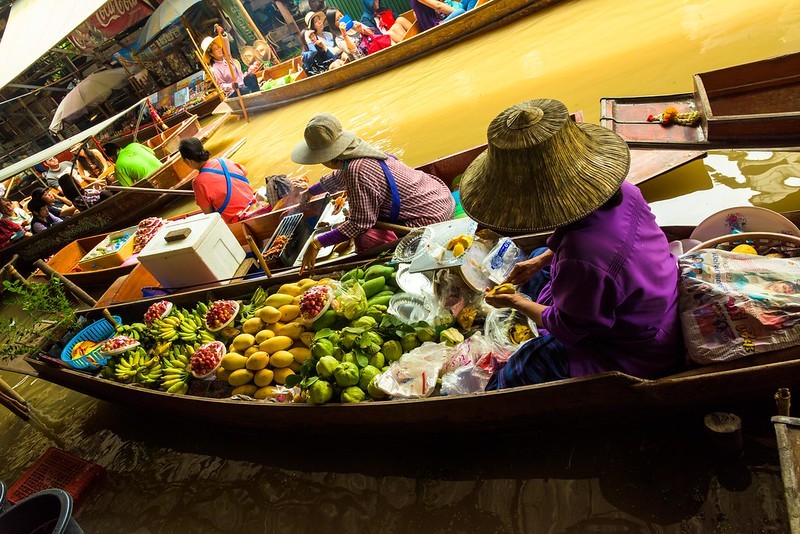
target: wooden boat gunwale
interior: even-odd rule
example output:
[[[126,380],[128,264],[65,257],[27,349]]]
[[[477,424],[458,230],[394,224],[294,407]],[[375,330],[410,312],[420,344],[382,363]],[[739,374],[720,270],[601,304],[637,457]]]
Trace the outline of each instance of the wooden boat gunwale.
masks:
[[[199,120],[197,115],[190,115],[186,119],[162,132],[142,142],[142,144],[152,149],[156,156],[160,159],[168,157],[175,153],[178,149],[178,144],[180,140],[189,136],[193,136],[200,131]],[[155,138],[160,138],[160,142],[156,146],[151,146],[150,142]],[[168,133],[167,137],[163,136]]]

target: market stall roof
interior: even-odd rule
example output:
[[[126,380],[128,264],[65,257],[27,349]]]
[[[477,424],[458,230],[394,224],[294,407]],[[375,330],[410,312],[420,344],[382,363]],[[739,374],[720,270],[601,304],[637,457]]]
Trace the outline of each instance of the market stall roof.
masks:
[[[0,46],[0,58],[3,58],[0,70],[0,88],[4,87],[50,50],[61,42],[81,24],[90,17],[104,4],[107,0],[16,0],[12,5]]]
[[[53,157],[92,136],[97,134],[127,113],[144,103],[146,99],[143,99],[124,111],[90,128],[56,144],[29,157],[0,170],[0,181],[4,180],[19,173],[31,168],[49,158]]]
[[[150,16],[142,29],[139,39],[136,44],[136,49],[141,50],[150,44],[168,27],[178,19],[192,6],[200,2],[202,0],[164,0]]]

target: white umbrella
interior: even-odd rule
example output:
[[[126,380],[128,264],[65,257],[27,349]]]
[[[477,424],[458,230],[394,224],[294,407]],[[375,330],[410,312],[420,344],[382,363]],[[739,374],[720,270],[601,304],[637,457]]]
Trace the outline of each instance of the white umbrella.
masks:
[[[142,29],[141,33],[136,45],[136,49],[140,51],[148,46],[160,36],[163,31],[178,19],[191,7],[202,0],[164,0],[150,16]]]
[[[57,108],[49,129],[54,132],[60,131],[62,127],[62,121],[71,121],[86,113],[87,108],[104,102],[111,94],[113,90],[123,87],[128,83],[127,73],[121,68],[96,72],[88,76],[66,95]]]

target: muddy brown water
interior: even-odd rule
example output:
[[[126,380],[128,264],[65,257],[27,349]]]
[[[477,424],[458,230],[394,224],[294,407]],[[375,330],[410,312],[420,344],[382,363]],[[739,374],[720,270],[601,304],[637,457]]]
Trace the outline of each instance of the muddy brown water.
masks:
[[[0,479],[11,484],[52,444],[101,465],[107,471],[76,515],[87,532],[519,532],[618,533],[788,532],[783,489],[768,416],[773,412],[770,398],[752,405],[720,407],[746,414],[744,456],[728,461],[705,449],[700,425],[705,409],[676,418],[641,421],[593,425],[578,416],[562,428],[535,429],[524,435],[487,435],[479,430],[468,437],[430,433],[409,441],[398,427],[395,437],[342,437],[333,429],[321,429],[321,435],[305,438],[286,433],[241,434],[188,423],[163,415],[108,404],[39,380],[3,372],[3,376],[46,418],[46,434],[0,409]],[[352,86],[252,117],[250,124],[233,120],[211,139],[208,149],[219,152],[242,137],[249,140],[234,158],[246,165],[254,185],[262,185],[265,174],[307,174],[314,180],[323,173],[319,167],[298,168],[288,157],[308,118],[319,112],[330,112],[365,139],[415,165],[485,142],[486,124],[505,107],[531,97],[557,97],[592,123],[598,121],[600,97],[691,91],[691,74],[800,50],[800,0],[640,0],[634,3],[611,0],[573,0]],[[781,210],[800,209],[800,159],[792,153],[714,151],[706,158],[642,186],[661,224],[695,224],[718,209],[747,203]],[[163,216],[183,212],[195,207],[190,201],[174,204]]]

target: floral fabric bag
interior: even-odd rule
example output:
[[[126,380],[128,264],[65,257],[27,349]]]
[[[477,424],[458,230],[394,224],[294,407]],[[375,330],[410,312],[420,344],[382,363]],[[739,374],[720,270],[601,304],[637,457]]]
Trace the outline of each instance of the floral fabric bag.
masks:
[[[680,257],[679,261],[681,273],[680,294],[680,316],[689,357],[695,362],[703,364],[731,360],[800,345],[800,263],[794,258],[772,258],[713,249],[703,249]]]

